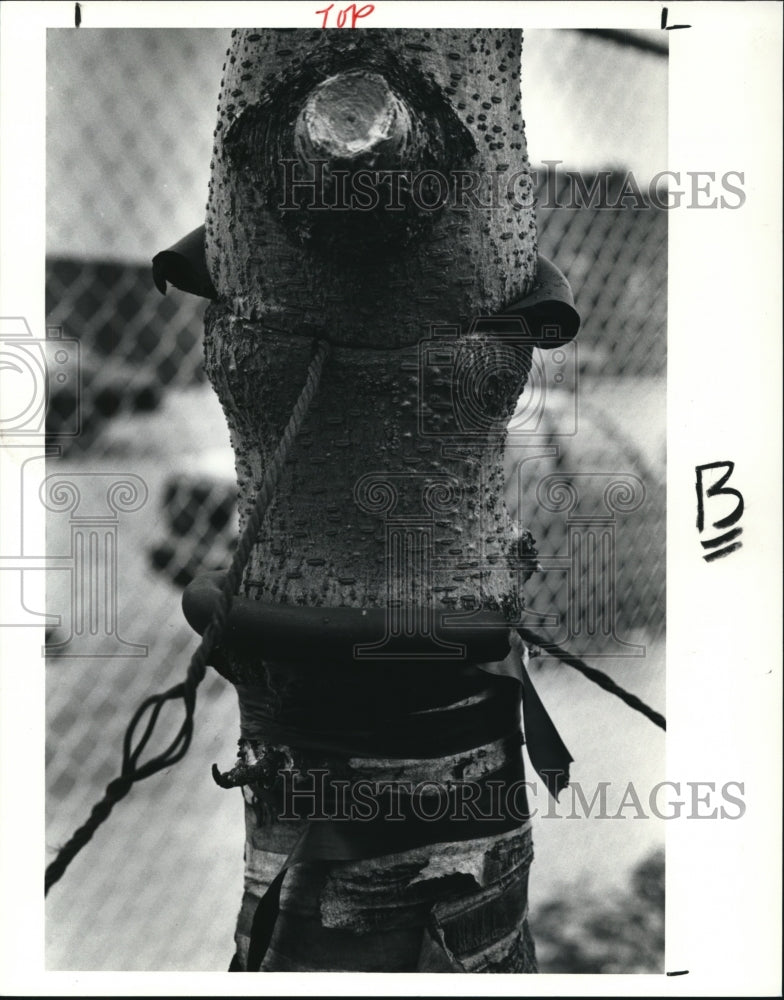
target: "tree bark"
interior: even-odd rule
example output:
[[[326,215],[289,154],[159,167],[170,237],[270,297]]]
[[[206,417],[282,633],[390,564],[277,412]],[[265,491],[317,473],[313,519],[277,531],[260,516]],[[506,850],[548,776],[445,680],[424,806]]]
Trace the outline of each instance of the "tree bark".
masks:
[[[205,363],[230,427],[244,522],[304,381],[316,337],[333,345],[319,389],[286,466],[245,573],[244,597],[301,607],[386,609],[386,631],[364,659],[293,664],[227,648],[220,667],[238,686],[243,717],[242,758],[275,753],[305,775],[321,768],[346,780],[451,782],[490,775],[520,759],[519,724],[476,746],[443,746],[425,754],[391,749],[384,739],[389,720],[431,715],[437,731],[450,708],[514,700],[513,686],[468,664],[439,665],[449,644],[430,628],[436,611],[485,609],[516,617],[521,606],[515,532],[504,506],[502,458],[505,426],[528,377],[532,350],[473,330],[475,317],[493,315],[530,291],[536,273],[535,229],[520,101],[521,32],[514,30],[235,30],[222,79],[207,214],[206,258],[219,299],[207,311]],[[413,971],[417,969],[536,971],[526,919],[526,888],[531,852],[529,827],[523,823],[503,834],[390,849],[380,856],[299,864],[286,877],[277,927],[264,969]],[[254,910],[303,825],[270,817],[270,789],[246,785],[246,890],[237,930],[237,968],[245,968]],[[414,631],[422,643],[419,659],[378,662]],[[267,738],[270,722],[292,723],[307,735],[303,742]],[[343,746],[308,744],[308,731],[340,731]],[[373,738],[351,752],[360,729]]]

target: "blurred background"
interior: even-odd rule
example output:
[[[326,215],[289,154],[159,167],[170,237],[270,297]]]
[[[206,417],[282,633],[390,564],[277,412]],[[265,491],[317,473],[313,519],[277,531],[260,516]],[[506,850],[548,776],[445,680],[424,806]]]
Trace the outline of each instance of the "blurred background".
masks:
[[[223,415],[202,371],[202,301],[171,288],[164,298],[151,284],[150,258],[203,222],[217,95],[228,30],[49,30],[47,59],[47,324],[59,332],[72,376],[52,387],[46,434],[54,451],[46,471],[79,484],[81,507],[55,502],[47,523],[49,646],[47,666],[47,846],[52,857],[119,771],[122,732],[141,699],[180,680],[196,642],[180,611],[181,590],[197,572],[226,565],[236,529],[233,461]],[[591,33],[560,30],[525,33],[522,80],[529,157],[539,179],[539,248],[568,275],[583,322],[577,345],[538,357],[528,395],[512,422],[507,452],[508,506],[536,541],[541,568],[526,585],[529,624],[604,670],[661,712],[664,700],[667,216],[647,198],[649,180],[666,166],[667,57],[664,32]],[[209,774],[213,760],[226,769],[234,757],[239,718],[232,688],[212,671],[200,689],[194,744],[183,762],[134,788],[49,895],[46,966],[51,970],[226,970],[241,893],[243,833],[241,794],[219,790]],[[590,795],[598,782],[609,782],[609,812],[615,814],[628,782],[634,782],[649,818],[626,809],[615,823],[597,817],[568,822],[553,816],[536,819],[530,917],[543,972],[659,972],[663,961],[663,823],[651,818],[646,795],[663,776],[664,738],[652,724],[560,663],[543,655],[531,662],[534,681],[575,760],[572,776]],[[598,171],[608,171],[612,205],[629,170],[642,193],[614,209],[573,205],[569,175],[579,173],[588,188]],[[120,504],[106,484],[131,479],[130,495]],[[174,712],[158,724],[167,733],[180,724]],[[97,570],[103,551],[111,554],[106,575]],[[86,579],[93,601],[78,590]]]

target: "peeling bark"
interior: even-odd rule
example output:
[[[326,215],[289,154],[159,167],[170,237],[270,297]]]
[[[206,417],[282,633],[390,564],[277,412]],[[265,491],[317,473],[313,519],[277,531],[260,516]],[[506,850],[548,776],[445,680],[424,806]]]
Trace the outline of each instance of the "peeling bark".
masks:
[[[207,310],[205,366],[225,411],[235,454],[243,521],[306,376],[314,336],[334,344],[322,381],[269,510],[245,575],[244,596],[295,605],[389,607],[393,623],[408,610],[497,608],[511,615],[519,612],[518,573],[509,563],[515,535],[503,501],[503,431],[529,375],[532,351],[469,330],[474,317],[494,314],[532,289],[536,257],[535,230],[520,102],[521,32],[465,30],[234,31],[221,87],[207,217],[207,259],[219,300]],[[524,918],[531,834],[519,831],[481,840],[433,845],[370,860],[296,866],[286,877],[279,924],[264,969],[405,969],[446,967],[494,971],[534,971],[533,948]],[[374,674],[359,664],[308,664],[305,701],[327,717],[338,704],[337,673],[356,689],[354,728],[369,717],[384,725],[382,706],[412,707],[404,695],[412,685],[420,699],[431,689],[435,708],[443,709],[463,697],[494,698],[504,686],[468,664],[461,677],[440,674],[431,662]],[[459,780],[520,756],[519,740],[510,737],[457,755],[408,760],[308,753],[293,745],[284,750],[302,770],[324,765],[335,775]],[[246,792],[246,891],[236,937],[243,964],[255,904],[293,844],[299,824],[268,822],[261,788]],[[223,669],[234,682],[255,684],[271,718],[303,712],[299,667],[227,655]],[[400,208],[325,210],[355,185],[363,170],[410,172],[396,190]],[[433,189],[417,179],[425,170],[450,176],[450,197],[439,210],[421,207]],[[459,326],[460,335],[439,341],[440,360],[421,363],[435,325]],[[456,198],[467,182],[452,172],[470,170],[477,179],[472,197]],[[392,191],[385,179],[375,178],[364,190],[380,199]],[[317,176],[324,181],[312,197],[309,189],[285,184]],[[518,182],[507,192],[504,178],[519,172]],[[437,913],[435,940],[424,932]]]

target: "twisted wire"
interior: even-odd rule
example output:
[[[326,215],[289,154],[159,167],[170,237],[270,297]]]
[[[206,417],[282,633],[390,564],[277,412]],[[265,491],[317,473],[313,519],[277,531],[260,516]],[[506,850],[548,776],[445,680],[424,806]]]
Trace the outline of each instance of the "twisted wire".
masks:
[[[606,674],[595,668],[589,666],[582,660],[557,644],[552,643],[526,628],[520,627],[516,629],[524,640],[538,647],[562,662],[576,669],[604,690],[616,696],[631,708],[643,715],[660,728],[666,731],[666,720],[664,716],[657,712],[635,695],[627,691],[619,685]]]
[[[164,692],[150,696],[141,703],[131,720],[124,735],[121,774],[107,785],[103,798],[94,805],[86,822],[77,829],[46,869],[45,894],[60,879],[74,858],[92,838],[97,829],[110,815],[114,806],[128,794],[135,783],[177,763],[187,753],[192,739],[197,690],[205,675],[208,663],[224,632],[234,597],[239,589],[244,571],[291,448],[317,391],[329,349],[327,342],[318,341],[308,369],[305,383],[281,438],[271,458],[259,490],[238,541],[229,570],[223,578],[217,603],[212,618],[191,658],[184,680]],[[518,628],[522,638],[576,669],[601,688],[616,696],[662,729],[666,729],[666,720],[636,696],[624,690],[606,674],[585,664],[581,659],[525,628]],[[140,758],[154,731],[160,713],[167,701],[183,699],[185,716],[178,732],[165,750],[140,765]],[[149,710],[149,716],[138,740],[134,742],[137,727]]]
[[[73,859],[92,838],[99,826],[107,819],[115,805],[128,794],[134,784],[176,763],[185,756],[192,740],[197,688],[205,676],[208,663],[224,632],[234,597],[238,590],[262,522],[293,444],[319,386],[323,367],[329,352],[329,345],[324,341],[318,341],[308,369],[305,383],[281,438],[271,458],[255,501],[241,534],[229,569],[222,582],[220,596],[211,620],[190,660],[185,679],[166,691],[146,698],[137,709],[125,731],[121,774],[107,785],[103,798],[94,805],[86,822],[76,830],[45,870],[45,895],[62,876]],[[161,711],[166,702],[182,698],[185,709],[185,717],[175,737],[164,751],[140,764],[140,757],[151,737]],[[139,739],[134,743],[135,731],[149,709],[149,716]]]

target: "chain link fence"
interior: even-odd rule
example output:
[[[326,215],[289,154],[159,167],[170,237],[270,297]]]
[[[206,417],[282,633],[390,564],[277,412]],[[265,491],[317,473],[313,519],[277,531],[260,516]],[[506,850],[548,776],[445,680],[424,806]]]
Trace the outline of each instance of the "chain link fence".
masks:
[[[196,643],[178,607],[181,589],[199,572],[227,565],[236,532],[233,462],[222,414],[201,369],[203,301],[172,289],[163,298],[152,285],[149,258],[203,221],[215,103],[228,31],[49,31],[47,323],[77,353],[80,376],[53,383],[47,419],[48,475],[79,483],[79,501],[59,504],[53,485],[48,506],[47,845],[52,852],[66,839],[119,768],[121,737],[130,714],[143,697],[178,680]],[[666,212],[651,205],[645,186],[658,163],[631,160],[660,130],[666,99],[666,59],[655,53],[578,32],[530,32],[524,46],[523,98],[532,163],[538,166],[535,121],[547,107],[548,127],[561,134],[558,169],[538,169],[539,248],[568,275],[584,323],[575,347],[537,362],[527,401],[511,423],[507,456],[508,507],[535,539],[541,569],[528,582],[526,624],[581,655],[604,658],[601,667],[658,707],[662,705],[665,575]],[[49,897],[49,969],[222,969],[228,961],[242,875],[240,804],[212,786],[208,764],[230,757],[238,723],[233,692],[216,674],[202,686],[194,747],[177,769],[136,787]],[[638,723],[561,672],[551,682],[544,657],[534,674],[562,731],[573,726],[570,706],[578,690],[582,709],[619,719],[630,735]],[[629,166],[640,173],[642,196],[616,209],[570,206],[574,172],[588,185],[606,168],[610,193],[618,194]],[[88,577],[103,546],[113,551],[114,578],[94,581],[94,594],[116,592],[99,616],[79,598],[75,581]],[[110,503],[106,477],[129,481],[136,500]],[[661,838],[648,830],[626,853],[627,868]],[[658,773],[654,752],[633,762],[638,777]],[[589,150],[578,122],[588,102],[594,142]],[[612,746],[571,747],[605,763]],[[526,424],[537,392],[543,403],[534,432]],[[558,948],[550,946],[548,971],[581,971],[559,968]],[[180,720],[164,715],[159,728],[169,732]],[[577,724],[570,744],[581,744]]]

